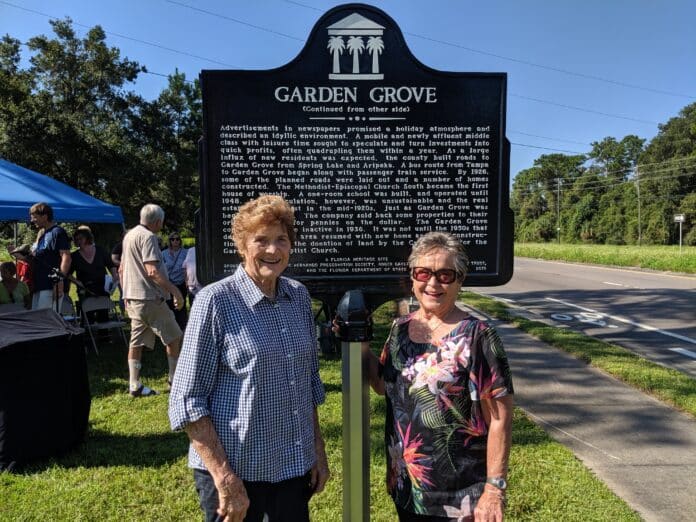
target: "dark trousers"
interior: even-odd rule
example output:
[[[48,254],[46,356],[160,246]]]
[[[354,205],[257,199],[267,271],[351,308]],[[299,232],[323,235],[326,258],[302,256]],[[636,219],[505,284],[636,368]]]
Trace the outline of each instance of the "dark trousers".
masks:
[[[185,282],[180,284],[175,284],[181,293],[183,298],[183,305],[181,309],[177,310],[174,308],[173,299],[168,299],[167,304],[174,314],[177,323],[182,331],[183,332],[186,326],[188,317],[186,309],[186,299],[188,292],[188,288]]]
[[[309,522],[308,502],[312,493],[310,483],[310,473],[306,475],[276,483],[243,481],[250,504],[244,522],[262,522],[266,513],[270,522]],[[195,485],[206,522],[216,522],[224,520],[216,513],[219,506],[218,494],[211,475],[206,471],[194,469],[193,473]]]

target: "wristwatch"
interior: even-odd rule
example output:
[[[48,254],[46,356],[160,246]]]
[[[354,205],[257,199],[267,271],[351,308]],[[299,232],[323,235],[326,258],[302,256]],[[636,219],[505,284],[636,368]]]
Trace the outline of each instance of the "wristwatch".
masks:
[[[502,477],[487,477],[486,482],[487,483],[492,485],[496,487],[502,491],[505,491],[507,487],[507,481]]]

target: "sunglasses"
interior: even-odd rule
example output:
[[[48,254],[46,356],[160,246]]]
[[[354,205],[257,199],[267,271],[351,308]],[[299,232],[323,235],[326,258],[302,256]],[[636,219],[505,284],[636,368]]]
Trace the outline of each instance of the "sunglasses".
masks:
[[[168,239],[170,239],[170,241],[181,241],[181,238],[179,237],[172,237]]]
[[[434,271],[425,267],[414,267],[411,272],[411,277],[415,280],[421,282],[428,282],[434,275],[436,279],[440,284],[450,284],[456,281],[459,274],[456,270],[450,269],[441,269]]]

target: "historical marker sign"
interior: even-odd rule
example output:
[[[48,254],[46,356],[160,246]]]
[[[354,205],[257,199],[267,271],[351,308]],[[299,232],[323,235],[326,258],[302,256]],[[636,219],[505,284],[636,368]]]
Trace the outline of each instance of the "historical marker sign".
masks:
[[[512,215],[509,209],[509,144],[505,137],[506,74],[447,72],[429,69],[411,54],[396,23],[378,8],[354,3],[331,9],[317,22],[298,58],[281,68],[262,71],[202,71],[204,131],[201,154],[202,202],[201,241],[206,247],[203,277],[210,281],[228,275],[240,261],[230,237],[230,219],[242,203],[263,193],[282,194],[296,207],[299,236],[287,274],[304,282],[314,295],[340,297],[345,290],[360,288],[368,295],[401,296],[409,288],[406,264],[412,240],[431,230],[448,230],[464,240],[471,259],[467,285],[503,285],[512,275]]]

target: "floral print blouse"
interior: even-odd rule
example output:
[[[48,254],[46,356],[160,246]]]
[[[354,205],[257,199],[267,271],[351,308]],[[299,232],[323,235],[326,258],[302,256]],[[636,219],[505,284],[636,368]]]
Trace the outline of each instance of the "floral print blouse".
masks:
[[[380,359],[380,369],[384,378],[387,409],[385,440],[387,451],[387,487],[396,505],[406,511],[461,520],[473,520],[473,510],[483,490],[486,478],[486,455],[487,427],[482,413],[481,399],[499,398],[513,393],[511,373],[502,343],[494,329],[486,323],[473,318],[464,319],[448,334],[433,343],[415,343],[409,338],[408,329],[413,314],[395,320]]]

